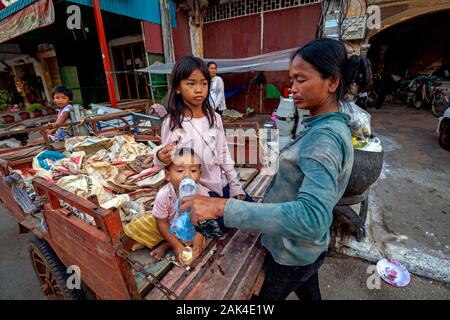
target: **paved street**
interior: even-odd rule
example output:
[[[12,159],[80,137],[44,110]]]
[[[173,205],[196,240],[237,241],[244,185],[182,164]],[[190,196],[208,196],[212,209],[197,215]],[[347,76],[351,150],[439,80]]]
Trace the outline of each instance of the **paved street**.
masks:
[[[320,270],[319,276],[322,298],[326,300],[432,300],[450,300],[450,285],[413,275],[411,277],[411,281],[408,286],[401,288],[392,287],[380,279],[380,288],[369,289],[367,285],[368,278],[374,274],[373,269],[368,274],[368,268],[375,265],[366,261],[359,259],[334,253],[331,253]],[[287,299],[296,299],[295,294],[291,294]]]
[[[31,234],[19,234],[19,228],[17,222],[4,208],[0,206],[0,299],[46,299],[41,290],[37,278],[32,267],[28,251],[28,240],[31,238]]]
[[[437,119],[428,110],[417,110],[396,104],[386,104],[379,110],[369,109],[372,115],[372,126],[376,135],[380,137],[385,152],[383,169],[380,178],[371,188],[367,228],[368,236],[361,244],[351,238],[340,240],[341,252],[364,258],[371,261],[376,261],[382,257],[395,258],[402,262],[411,272],[434,279],[450,282],[450,220],[448,215],[450,211],[450,153],[439,146],[436,133]]]

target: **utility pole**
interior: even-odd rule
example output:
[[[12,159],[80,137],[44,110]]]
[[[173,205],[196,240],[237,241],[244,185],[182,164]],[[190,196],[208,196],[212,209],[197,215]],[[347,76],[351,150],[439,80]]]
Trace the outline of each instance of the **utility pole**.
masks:
[[[191,44],[193,56],[204,58],[203,46],[202,23],[201,18],[202,12],[201,3],[197,0],[193,0],[193,6],[191,7],[189,21],[190,28]]]
[[[169,1],[165,0],[159,0],[160,6],[161,23],[162,31],[163,42],[164,52],[165,63],[174,63],[175,61],[173,41],[172,26],[171,27],[169,8]]]
[[[162,36],[163,40],[164,54],[165,63],[174,63],[175,59],[173,41],[173,36],[171,24],[170,20],[169,5],[169,0],[159,0],[159,3],[161,20]],[[170,92],[170,79],[168,75],[167,77],[168,88]]]
[[[114,89],[113,76],[112,78],[111,68],[105,34],[102,18],[99,0],[93,0],[94,13],[100,45],[101,46],[102,58],[104,66],[107,85],[110,101],[113,108],[117,108],[117,101]]]

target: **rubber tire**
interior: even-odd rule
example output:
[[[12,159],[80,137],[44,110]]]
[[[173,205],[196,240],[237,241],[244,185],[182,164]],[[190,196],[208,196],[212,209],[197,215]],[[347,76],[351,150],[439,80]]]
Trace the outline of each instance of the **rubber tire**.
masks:
[[[375,108],[375,105],[378,98],[378,94],[376,92],[372,91],[370,93],[369,91],[368,103],[368,107],[371,108]]]
[[[46,265],[52,274],[63,296],[63,300],[85,300],[85,295],[83,290],[71,289],[67,288],[66,284],[69,275],[66,272],[66,268],[55,253],[47,241],[41,239],[36,236],[29,241],[29,247],[30,259],[32,259],[32,253],[35,252],[39,257]],[[40,283],[39,277],[36,272],[39,283]],[[31,262],[33,266],[33,270],[34,268],[33,262]]]
[[[450,150],[450,122],[446,122],[442,127],[439,137],[439,143],[442,148],[446,150]]]
[[[424,103],[423,99],[423,95],[422,90],[417,90],[416,93],[413,98],[411,102],[411,106],[415,108],[416,109],[420,109],[422,108]]]
[[[446,96],[442,93],[441,93],[436,96],[433,97],[432,106],[431,105],[432,112],[437,118],[441,117],[447,108],[450,107],[450,105],[446,104],[445,97]],[[442,97],[443,101],[442,101],[438,99]]]

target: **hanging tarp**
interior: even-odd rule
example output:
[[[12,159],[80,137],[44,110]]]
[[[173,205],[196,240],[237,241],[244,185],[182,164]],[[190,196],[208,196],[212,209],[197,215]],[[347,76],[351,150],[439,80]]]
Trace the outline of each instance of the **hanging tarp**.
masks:
[[[54,9],[52,0],[39,0],[20,10],[0,21],[0,43],[4,42],[35,29],[43,27],[52,24],[55,19]],[[8,10],[7,6],[4,10]]]
[[[254,71],[284,71],[289,69],[290,59],[291,54],[298,48],[292,48],[294,49],[289,49],[246,58],[232,59],[221,59],[203,58],[205,62],[213,61],[217,63],[218,71],[219,74],[228,73],[236,73]],[[147,68],[136,70],[142,72],[148,72],[156,74],[170,74],[174,64],[165,64],[160,62],[156,62]]]

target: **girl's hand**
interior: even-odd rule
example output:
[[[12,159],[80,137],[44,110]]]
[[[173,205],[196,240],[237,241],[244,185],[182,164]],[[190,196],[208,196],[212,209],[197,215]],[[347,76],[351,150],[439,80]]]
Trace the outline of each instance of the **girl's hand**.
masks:
[[[201,233],[197,232],[193,240],[193,257],[194,259],[198,257],[202,252],[204,248],[205,244],[205,239],[203,235]]]
[[[237,195],[232,198],[234,198],[240,200],[244,200],[245,199],[245,195],[240,194],[242,195]]]
[[[157,152],[157,156],[160,161],[166,164],[170,164],[172,162],[174,149],[176,144],[170,143]]]

